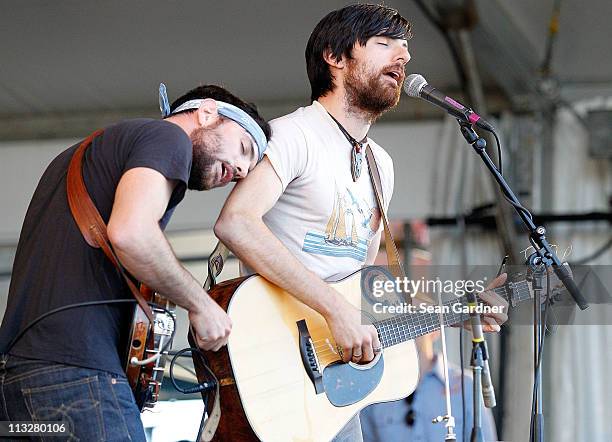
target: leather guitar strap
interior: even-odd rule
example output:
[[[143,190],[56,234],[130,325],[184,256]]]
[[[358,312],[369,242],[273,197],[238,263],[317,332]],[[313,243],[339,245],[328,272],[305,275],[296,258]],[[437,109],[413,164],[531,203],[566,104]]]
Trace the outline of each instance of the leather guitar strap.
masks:
[[[121,264],[113,250],[108,238],[106,225],[87,191],[82,174],[82,165],[85,152],[92,142],[94,138],[102,134],[103,130],[97,130],[84,140],[76,150],[70,162],[67,174],[67,194],[70,210],[86,242],[94,248],[101,248],[105,255],[121,273],[130,290],[149,320],[149,327],[154,327],[153,313],[151,308],[144,299],[138,289]],[[215,382],[216,386],[215,396],[213,400],[213,405],[205,425],[200,429],[199,440],[207,442],[212,440],[220,419],[219,383],[210,369],[206,365],[197,367],[201,370],[205,369]],[[195,341],[189,336],[190,344],[194,347]],[[194,366],[196,361],[194,356]],[[221,269],[215,275],[219,274]]]
[[[219,424],[221,415],[221,405],[220,388],[221,384],[204,359],[192,351],[192,359],[199,383],[206,382],[212,380],[215,384],[215,390],[210,411],[206,410],[208,414],[207,418],[202,420],[197,438],[198,442],[202,441],[207,442],[211,441]],[[208,262],[208,275],[203,287],[207,291],[216,286],[216,279],[223,269],[225,261],[229,255],[229,249],[219,240],[217,245],[209,257]],[[196,342],[195,335],[191,326],[187,337],[191,347],[196,347]],[[202,393],[204,398],[205,393]]]
[[[392,273],[396,277],[405,277],[405,273],[399,257],[399,253],[397,249],[390,230],[388,221],[383,204],[383,194],[379,172],[374,155],[369,145],[366,145],[366,157],[370,176],[378,206],[380,211],[385,233],[385,246],[388,264]]]
[[[84,140],[76,150],[70,162],[67,174],[67,194],[69,206],[74,219],[86,242],[92,247],[101,248],[106,256],[119,271],[122,275],[138,304],[149,320],[149,327],[153,327],[154,323],[152,310],[140,293],[138,289],[121,264],[108,239],[107,227],[90,196],[85,185],[82,172],[82,165],[85,152],[92,142],[94,138],[102,134],[103,130],[97,130]]]

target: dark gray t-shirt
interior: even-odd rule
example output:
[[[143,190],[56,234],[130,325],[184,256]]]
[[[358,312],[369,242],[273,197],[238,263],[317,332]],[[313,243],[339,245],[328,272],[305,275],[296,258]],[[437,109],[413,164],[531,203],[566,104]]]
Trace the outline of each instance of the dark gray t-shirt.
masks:
[[[42,314],[58,307],[79,302],[128,298],[133,297],[119,273],[101,251],[86,244],[69,210],[66,191],[66,176],[68,165],[78,144],[64,151],[53,160],[44,173],[31,200],[24,222],[13,267],[7,307],[0,331],[0,353],[5,353],[10,342],[27,324]],[[138,167],[152,168],[177,183],[165,213],[159,224],[164,230],[175,207],[184,197],[190,172],[192,157],[192,144],[186,133],[174,124],[162,120],[137,119],[124,121],[105,129],[104,133],[95,139],[86,152],[83,167],[85,184],[104,221],[108,222],[118,182],[126,170]],[[134,305],[124,304],[75,308],[49,316],[30,329],[9,352],[14,355],[104,370],[115,373],[123,373],[122,360],[125,353]]]

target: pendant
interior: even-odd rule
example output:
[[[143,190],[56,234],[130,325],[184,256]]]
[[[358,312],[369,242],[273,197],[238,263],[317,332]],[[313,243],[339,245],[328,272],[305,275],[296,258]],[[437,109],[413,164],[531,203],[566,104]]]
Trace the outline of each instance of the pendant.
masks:
[[[361,146],[356,144],[353,148],[351,152],[351,172],[353,181],[356,182],[359,178],[361,174],[362,166],[363,155]]]

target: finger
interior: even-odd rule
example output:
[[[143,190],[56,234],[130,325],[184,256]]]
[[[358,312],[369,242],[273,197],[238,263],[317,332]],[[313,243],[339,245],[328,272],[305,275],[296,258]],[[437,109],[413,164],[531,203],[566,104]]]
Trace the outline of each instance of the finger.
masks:
[[[198,346],[203,350],[208,351],[212,350],[213,348],[214,343],[210,341],[201,341]]]
[[[490,283],[485,289],[485,291],[495,288],[496,288],[502,285],[506,282],[507,278],[507,273],[503,272],[505,273],[502,273],[490,282]]]
[[[223,345],[227,342],[227,337],[220,334],[213,334],[215,335],[210,335],[205,338],[199,338],[198,345],[203,349],[209,351],[211,350],[216,351]]]
[[[456,325],[462,327],[466,330],[469,331],[473,330],[472,329],[471,322],[468,320],[458,324]]]
[[[218,341],[218,346],[215,351],[219,350],[222,347],[227,345],[229,340],[229,334],[225,334],[225,336],[221,337]]]
[[[366,363],[372,361],[374,358],[374,353],[372,344],[369,341],[368,343],[364,343],[364,344],[361,348],[363,352],[362,362]]]
[[[201,336],[196,335],[196,340],[198,347],[207,350],[208,345],[210,342],[209,340],[199,337]]]
[[[483,325],[483,332],[499,332],[501,329],[500,325],[492,318],[486,317],[482,317],[481,321]]]
[[[494,320],[498,325],[502,325],[503,324],[508,320],[508,316],[504,313],[486,313],[481,316],[484,318],[490,318]]]
[[[507,312],[507,303],[503,303],[506,305],[500,305],[500,303],[494,302],[484,302],[494,308],[490,311],[486,311],[482,316],[490,317],[494,318],[500,325],[507,321],[508,317]]]
[[[502,307],[503,312],[506,313],[509,305],[507,300],[492,291],[485,291],[479,295],[480,300],[487,304],[491,306],[498,306]]]
[[[374,356],[382,351],[382,344],[379,338],[378,333],[375,328],[374,330],[374,334],[372,342],[372,347],[374,355]]]
[[[339,354],[343,362],[348,362],[351,360],[352,356],[352,348],[350,347],[342,346],[341,345]]]
[[[357,345],[352,348],[352,352],[351,361],[357,363],[362,360],[362,359],[364,355],[362,348],[362,346],[358,345]]]
[[[212,348],[212,350],[216,352],[216,351],[220,350],[223,346],[227,344],[227,341],[225,340],[217,340]]]

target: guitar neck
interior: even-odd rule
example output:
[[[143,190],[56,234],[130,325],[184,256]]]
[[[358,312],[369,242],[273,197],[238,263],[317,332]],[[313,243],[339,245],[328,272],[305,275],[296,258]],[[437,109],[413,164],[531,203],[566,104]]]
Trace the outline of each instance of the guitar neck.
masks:
[[[399,314],[381,321],[374,322],[374,325],[377,329],[381,343],[384,348],[392,346],[406,341],[415,339],[426,334],[431,333],[440,329],[440,317],[439,313],[416,313]],[[526,280],[514,283],[511,287],[507,285],[494,289],[494,292],[505,299],[510,305],[514,305],[519,302],[531,298],[530,288]],[[442,318],[445,326],[449,326],[460,323],[469,318],[468,313],[456,312],[452,307],[454,303],[456,305],[461,298],[456,298],[443,303],[443,313]]]

